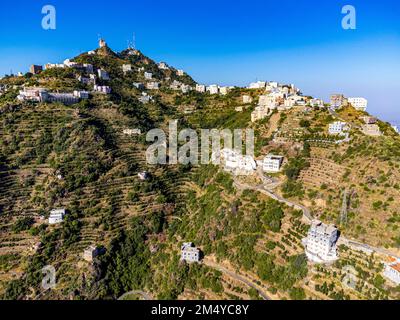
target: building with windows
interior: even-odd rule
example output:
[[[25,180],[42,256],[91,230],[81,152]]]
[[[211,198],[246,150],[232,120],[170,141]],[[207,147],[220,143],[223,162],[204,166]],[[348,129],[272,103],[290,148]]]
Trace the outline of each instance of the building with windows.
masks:
[[[110,94],[111,92],[111,88],[108,86],[104,86],[94,85],[94,92],[96,92],[104,94]]]
[[[30,73],[34,74],[38,74],[42,72],[43,71],[43,67],[40,65],[31,65],[30,69]]]
[[[196,89],[195,89],[197,92],[204,93],[206,92],[206,87],[205,85],[197,84],[196,85]]]
[[[262,167],[264,172],[272,173],[276,173],[280,171],[284,158],[283,156],[269,155],[267,155],[264,159],[262,163]]]
[[[145,72],[144,75],[145,79],[147,80],[151,80],[153,78],[153,74],[149,72]]]
[[[384,267],[383,276],[385,277],[397,285],[400,285],[400,259],[392,258],[394,257],[389,257],[388,261],[384,262]]]
[[[211,85],[207,87],[207,91],[211,94],[218,94],[219,92],[219,86],[217,85]]]
[[[330,135],[346,134],[345,133],[346,130],[347,132],[347,123],[339,121],[337,121],[330,124],[329,123],[329,128],[328,130]]]
[[[55,209],[50,212],[50,214],[48,222],[50,224],[58,224],[63,222],[65,214],[66,214],[66,210],[64,209]]]
[[[250,84],[248,88],[251,89],[265,89],[266,87],[266,82],[264,81],[256,81],[258,82],[250,83]]]
[[[309,230],[307,237],[303,239],[303,244],[305,247],[305,252],[309,260],[310,261],[316,263],[329,263],[333,262],[338,259],[337,248],[337,242],[339,238],[339,232],[335,225],[327,225],[318,220],[314,220]]]
[[[348,103],[349,103],[356,109],[360,111],[366,111],[367,109],[368,104],[368,100],[364,98],[360,97],[355,97],[351,98],[348,98]]]
[[[339,108],[343,106],[347,106],[348,101],[347,100],[344,96],[343,94],[332,94],[330,98],[330,102],[331,108],[335,109]]]
[[[194,244],[190,242],[186,243],[182,243],[184,244],[181,246],[181,261],[185,261],[189,263],[193,263],[201,261],[200,260],[200,250],[194,246]]]

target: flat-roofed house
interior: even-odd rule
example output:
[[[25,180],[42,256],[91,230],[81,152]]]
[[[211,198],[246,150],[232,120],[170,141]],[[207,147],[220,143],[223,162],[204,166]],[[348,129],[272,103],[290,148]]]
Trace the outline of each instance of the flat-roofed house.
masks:
[[[351,97],[353,98],[348,98],[348,102],[356,109],[360,111],[366,111],[368,104],[368,100],[364,98],[360,97]]]
[[[55,209],[51,211],[50,214],[48,222],[50,224],[58,224],[63,222],[65,214],[66,214],[66,210],[64,209]]]
[[[328,130],[330,135],[333,135],[344,134],[347,129],[347,123],[341,121],[337,121],[330,124],[329,123],[329,128]]]
[[[279,172],[281,169],[281,168],[284,158],[283,156],[269,155],[267,155],[264,159],[262,165],[262,167],[264,172],[275,173]]]

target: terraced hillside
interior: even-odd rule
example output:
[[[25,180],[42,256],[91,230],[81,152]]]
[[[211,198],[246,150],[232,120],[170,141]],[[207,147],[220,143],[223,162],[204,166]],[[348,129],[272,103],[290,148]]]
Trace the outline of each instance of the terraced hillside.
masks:
[[[189,85],[197,84],[187,74],[179,76],[175,68],[160,69],[154,61],[134,49],[116,53],[106,47],[97,50],[95,55],[83,54],[72,60],[106,70],[111,80],[98,80],[99,84],[111,86],[111,94],[92,93],[90,99],[74,104],[19,102],[16,97],[21,86],[42,86],[52,91],[71,92],[78,89],[89,90],[90,86],[77,80],[79,76],[86,76],[84,71],[71,68],[45,70],[42,74],[3,78],[0,82],[10,88],[7,94],[0,97],[0,292],[5,299],[117,299],[125,293],[133,292],[131,296],[149,296],[162,299],[386,299],[399,297],[399,290],[382,279],[382,256],[358,252],[344,244],[340,248],[341,260],[331,266],[316,266],[307,262],[301,241],[309,229],[302,212],[288,205],[292,200],[310,209],[312,215],[326,222],[338,223],[344,189],[348,195],[348,221],[339,227],[346,236],[396,252],[400,246],[398,201],[399,187],[400,140],[385,123],[379,123],[384,136],[373,138],[361,134],[359,117],[363,116],[350,107],[334,114],[325,108],[298,107],[274,113],[265,119],[254,123],[249,122],[261,90],[234,88],[226,95],[213,95],[193,91],[185,93],[170,88],[174,81]],[[260,160],[267,152],[285,155],[285,167],[283,173],[239,179],[212,165],[148,165],[145,158],[147,131],[154,128],[168,129],[168,122],[177,118],[180,128],[206,129],[219,128],[255,128],[256,154]],[[327,125],[337,117],[352,123],[351,142],[340,144],[327,134]],[[202,263],[189,265],[180,261],[180,244],[193,241],[205,254]],[[52,290],[44,290],[41,285],[43,266],[53,265],[57,272],[57,286]],[[356,269],[361,280],[356,289],[343,286],[344,268],[349,265]],[[65,221],[59,225],[48,225],[47,220],[51,209],[67,209]],[[160,83],[160,90],[140,89],[134,84],[146,82],[144,71],[152,73],[153,80]],[[90,263],[81,256],[90,245],[101,246],[103,254]],[[255,103],[243,104],[242,98],[244,94],[253,96]],[[153,97],[147,103],[141,102],[142,91]],[[126,134],[125,129],[139,129],[142,134]],[[139,179],[138,172],[149,172],[148,180]],[[123,64],[131,64],[133,71],[123,72]]]

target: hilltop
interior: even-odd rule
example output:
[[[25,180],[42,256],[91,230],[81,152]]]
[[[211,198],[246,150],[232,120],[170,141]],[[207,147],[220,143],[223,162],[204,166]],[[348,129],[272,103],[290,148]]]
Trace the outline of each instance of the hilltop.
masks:
[[[309,208],[313,217],[338,225],[344,236],[397,253],[400,246],[398,209],[400,166],[400,137],[387,123],[377,120],[380,136],[366,135],[363,129],[365,113],[350,105],[334,109],[322,103],[312,107],[312,97],[305,97],[293,86],[280,86],[301,102],[265,112],[260,119],[253,120],[262,96],[269,92],[266,88],[219,88],[220,95],[210,93],[186,73],[164,63],[157,63],[132,47],[116,54],[104,42],[98,49],[70,59],[61,66],[50,66],[37,74],[4,77],[0,82],[5,91],[0,97],[0,229],[0,290],[5,298],[52,299],[115,299],[132,290],[143,291],[161,299],[259,299],[265,296],[275,299],[337,299],[398,298],[399,290],[381,277],[382,257],[376,253],[369,255],[344,245],[340,247],[340,260],[331,267],[311,265],[305,257],[302,239],[309,229],[302,212],[270,197],[269,192]],[[284,156],[282,170],[278,173],[236,177],[213,165],[150,166],[145,162],[146,132],[154,128],[166,128],[171,119],[178,119],[180,128],[254,128],[256,138],[255,154],[258,161],[270,153]],[[201,248],[205,258],[201,264],[186,264],[179,260],[180,244],[190,241]],[[364,280],[357,291],[342,287],[343,268],[347,264],[355,266]],[[41,289],[41,268],[52,264],[57,270],[57,288],[47,292]],[[335,121],[347,122],[349,140],[329,134],[329,124]],[[92,245],[104,248],[106,252],[90,264],[82,258],[83,251]],[[51,209],[66,208],[67,214],[62,225],[47,225]],[[41,88],[34,100],[18,97],[24,88]],[[346,189],[346,220],[342,222],[343,193]],[[271,182],[262,193],[256,188],[263,183],[262,178]],[[147,172],[145,180],[137,174]]]

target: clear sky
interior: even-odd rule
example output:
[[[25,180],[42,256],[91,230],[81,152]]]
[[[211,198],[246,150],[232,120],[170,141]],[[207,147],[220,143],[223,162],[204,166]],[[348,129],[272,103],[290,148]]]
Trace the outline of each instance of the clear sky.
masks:
[[[122,0],[104,1],[18,0],[0,2],[0,75],[28,70],[30,64],[44,64],[48,62],[60,62],[67,58],[97,47],[98,34],[105,38],[113,50],[123,50],[135,32],[137,47],[145,54],[157,61],[165,61],[173,66],[185,69],[196,81],[208,84],[215,83],[223,85],[245,85],[254,80],[273,80],[285,83],[295,83],[306,94],[328,99],[330,93],[343,93],[349,96],[363,96],[369,99],[369,111],[385,120],[400,123],[400,0],[330,0],[326,1],[306,0],[255,0],[249,1],[203,0],[199,1],[181,0]],[[43,30],[41,26],[41,8],[48,4],[54,5],[57,11],[57,30]],[[341,26],[343,5],[354,5],[357,15],[357,30],[344,30]]]

